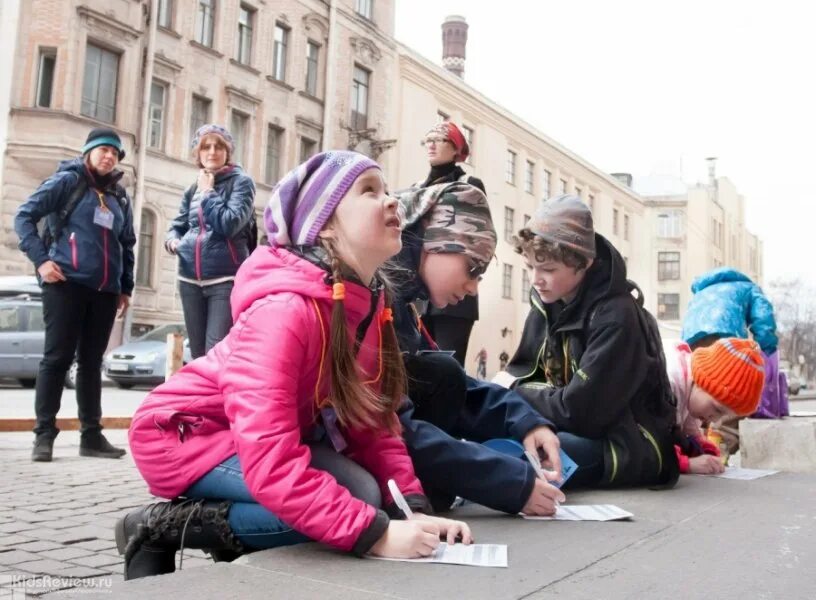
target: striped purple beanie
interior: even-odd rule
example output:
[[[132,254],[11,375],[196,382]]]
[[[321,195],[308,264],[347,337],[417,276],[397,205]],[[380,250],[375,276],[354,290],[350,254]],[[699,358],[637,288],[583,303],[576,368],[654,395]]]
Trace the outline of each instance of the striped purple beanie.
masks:
[[[328,221],[339,203],[361,173],[372,168],[381,169],[377,163],[365,155],[350,151],[330,151],[315,155],[288,173],[275,187],[270,200],[264,212],[264,220],[270,246],[314,245],[320,231]]]

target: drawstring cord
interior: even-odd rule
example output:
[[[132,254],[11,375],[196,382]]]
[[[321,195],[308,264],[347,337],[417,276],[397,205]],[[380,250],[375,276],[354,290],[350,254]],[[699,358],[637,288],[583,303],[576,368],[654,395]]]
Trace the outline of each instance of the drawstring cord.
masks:
[[[439,350],[439,347],[424,325],[414,303],[410,303],[409,305],[414,313],[417,327],[421,334],[429,344],[433,350]]]

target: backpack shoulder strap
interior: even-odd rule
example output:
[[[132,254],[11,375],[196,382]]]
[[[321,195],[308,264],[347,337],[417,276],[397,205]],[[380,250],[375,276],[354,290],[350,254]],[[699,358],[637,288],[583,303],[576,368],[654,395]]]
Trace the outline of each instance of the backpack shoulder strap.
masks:
[[[80,175],[76,184],[69,197],[57,213],[57,216],[52,233],[53,240],[58,239],[61,231],[69,220],[70,216],[85,194],[88,188],[87,181]]]

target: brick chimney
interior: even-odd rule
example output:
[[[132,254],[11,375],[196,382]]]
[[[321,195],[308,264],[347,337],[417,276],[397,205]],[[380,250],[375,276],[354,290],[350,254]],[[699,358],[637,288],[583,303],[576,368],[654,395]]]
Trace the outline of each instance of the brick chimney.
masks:
[[[468,26],[464,16],[453,15],[446,17],[442,25],[442,35],[443,47],[442,66],[457,76],[463,78],[464,72]]]

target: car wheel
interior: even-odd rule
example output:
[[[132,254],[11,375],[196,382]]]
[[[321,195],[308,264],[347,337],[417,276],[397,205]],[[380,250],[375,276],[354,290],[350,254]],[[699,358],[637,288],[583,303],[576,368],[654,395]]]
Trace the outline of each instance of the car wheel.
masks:
[[[129,389],[133,388],[135,384],[133,383],[117,381],[115,382],[118,387],[122,389]]]
[[[66,374],[65,381],[65,387],[69,389],[76,389],[77,372],[78,366],[76,362],[73,362],[70,367]]]
[[[34,388],[36,383],[36,379],[32,378],[26,378],[24,379],[19,379],[20,384],[25,388],[29,389]]]

